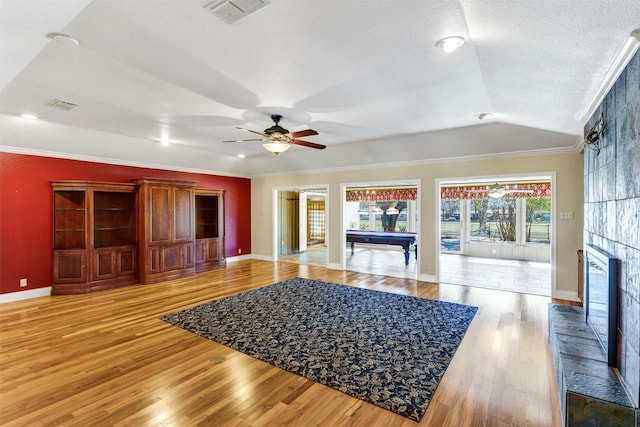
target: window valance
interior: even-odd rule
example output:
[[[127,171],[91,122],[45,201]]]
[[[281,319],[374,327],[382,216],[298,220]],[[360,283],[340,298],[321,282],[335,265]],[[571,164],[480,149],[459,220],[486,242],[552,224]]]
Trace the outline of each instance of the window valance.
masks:
[[[441,186],[441,200],[454,200],[481,199],[487,197],[487,185],[474,185],[470,186]],[[539,183],[523,183],[505,184],[508,189],[527,190],[533,191],[533,193],[522,193],[516,192],[507,194],[505,197],[512,198],[544,198],[551,197],[551,187],[550,182],[543,182]]]
[[[379,202],[388,201],[396,201],[417,200],[417,188],[413,187],[414,188],[396,188],[379,187],[375,188],[354,188],[346,190],[346,201],[350,202],[357,201]]]

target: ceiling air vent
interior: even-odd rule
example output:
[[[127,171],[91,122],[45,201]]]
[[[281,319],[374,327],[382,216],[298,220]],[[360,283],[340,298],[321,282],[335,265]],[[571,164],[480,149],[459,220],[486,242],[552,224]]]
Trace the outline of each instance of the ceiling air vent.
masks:
[[[269,0],[217,0],[208,3],[203,7],[224,21],[230,24],[234,23],[240,19],[257,10],[269,4]]]
[[[59,109],[67,111],[72,109],[76,107],[78,105],[73,103],[56,99],[47,104],[48,106]]]

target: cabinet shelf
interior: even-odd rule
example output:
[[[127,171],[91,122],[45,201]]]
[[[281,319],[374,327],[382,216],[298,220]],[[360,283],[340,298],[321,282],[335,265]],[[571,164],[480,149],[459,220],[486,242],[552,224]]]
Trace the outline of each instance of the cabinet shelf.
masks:
[[[214,190],[209,191],[203,190],[196,194],[196,239],[218,238],[220,233],[220,225],[222,221],[220,207],[222,200],[222,196],[221,192]]]
[[[199,272],[222,266],[225,264],[224,247],[224,190],[218,190],[196,189],[195,201],[196,209],[196,270]]]
[[[124,227],[95,227],[94,230],[97,231],[102,231],[117,230],[121,230],[125,229],[130,230],[134,228],[130,226],[126,226]]]
[[[94,235],[94,246],[97,248],[105,248],[116,246],[130,245],[136,243],[136,212],[135,208],[136,200],[136,193],[100,191],[95,191],[94,196],[93,225]]]
[[[84,181],[55,181],[51,183],[53,190],[54,231],[53,294],[64,294],[85,293],[103,289],[137,283],[137,247],[136,214],[137,189],[135,185]]]
[[[73,250],[84,249],[87,247],[86,236],[86,196],[85,191],[75,190],[68,189],[55,192],[53,197],[54,209],[54,250]]]

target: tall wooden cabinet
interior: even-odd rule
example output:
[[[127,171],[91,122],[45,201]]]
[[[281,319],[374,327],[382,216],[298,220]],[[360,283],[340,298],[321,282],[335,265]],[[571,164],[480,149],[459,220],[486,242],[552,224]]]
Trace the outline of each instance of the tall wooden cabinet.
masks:
[[[145,178],[133,181],[139,186],[139,221],[140,283],[153,283],[178,278],[195,275],[195,262],[194,258],[195,242],[195,182]]]
[[[195,189],[195,182],[145,178],[128,183],[112,183],[81,181],[52,181],[53,197],[53,277],[52,294],[79,294],[139,283],[152,283],[194,275],[199,272],[225,265],[224,222],[224,190]]]
[[[52,181],[53,192],[53,277],[52,294],[80,294],[132,284],[138,282],[137,237],[136,227],[137,213],[137,198],[136,185],[83,181]]]
[[[196,189],[195,194],[196,238],[195,249],[196,271],[200,272],[223,266],[225,265],[224,228],[224,190]]]

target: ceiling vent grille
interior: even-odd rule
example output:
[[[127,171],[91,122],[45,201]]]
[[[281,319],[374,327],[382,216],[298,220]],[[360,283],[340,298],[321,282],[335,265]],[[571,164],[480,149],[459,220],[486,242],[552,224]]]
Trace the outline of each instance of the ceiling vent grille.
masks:
[[[47,104],[47,105],[53,108],[55,108],[67,111],[72,109],[76,107],[78,105],[73,103],[56,99]]]
[[[237,22],[238,20],[259,9],[269,4],[269,0],[216,0],[208,3],[204,6],[204,8],[215,15],[222,20],[230,24]]]

